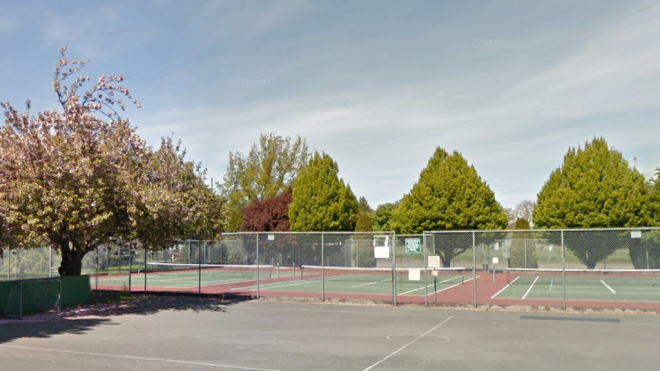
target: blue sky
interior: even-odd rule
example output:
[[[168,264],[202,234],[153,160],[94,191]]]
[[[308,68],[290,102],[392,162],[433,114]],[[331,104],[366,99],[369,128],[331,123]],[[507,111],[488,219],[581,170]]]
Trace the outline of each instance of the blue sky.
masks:
[[[35,110],[56,108],[51,78],[60,47],[67,45],[69,58],[92,59],[84,73],[94,79],[103,73],[126,75],[125,84],[143,105],[141,109],[129,108],[125,114],[149,143],[157,145],[161,136],[171,135],[182,140],[192,160],[201,161],[215,180],[222,179],[230,150],[246,153],[262,132],[304,138],[312,149],[326,152],[338,162],[340,173],[357,196],[365,196],[372,206],[397,200],[409,191],[437,146],[462,153],[490,186],[503,206],[512,207],[522,200],[534,200],[552,170],[560,165],[567,150],[600,135],[632,163],[637,156],[640,170],[649,178],[660,164],[660,21],[660,4],[653,1],[452,2],[386,1],[190,1],[126,1],[100,2],[48,1],[8,2],[0,14],[0,100],[19,106],[29,97]]]

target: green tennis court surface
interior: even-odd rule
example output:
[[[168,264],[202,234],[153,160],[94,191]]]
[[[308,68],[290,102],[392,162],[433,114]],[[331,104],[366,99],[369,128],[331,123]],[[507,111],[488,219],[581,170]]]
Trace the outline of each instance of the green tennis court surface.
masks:
[[[322,267],[310,266],[302,268],[247,265],[196,265],[159,263],[149,266],[147,272],[133,273],[130,277],[130,284],[135,288],[143,287],[146,281],[147,287],[167,289],[191,289],[203,286],[226,287],[226,292],[248,292],[260,290],[264,295],[269,292],[288,293],[315,293],[319,292],[356,294],[391,295],[393,288],[391,268],[376,268]],[[426,272],[426,277],[422,269],[396,269],[396,289],[398,295],[415,295],[422,296],[448,290],[470,281],[463,268],[454,268],[436,271],[435,275],[430,271]],[[92,279],[98,280],[98,285],[117,286],[129,286],[129,275],[102,275]],[[411,278],[410,273],[416,270],[420,276]],[[257,287],[257,277],[260,283]]]
[[[371,271],[366,269],[328,268],[322,273],[318,267],[313,269],[303,269],[302,279],[286,282],[278,282],[262,284],[258,287],[263,292],[273,291],[282,292],[320,292],[324,290],[328,293],[356,293],[391,295],[393,286],[391,270],[384,271],[375,269]],[[418,280],[411,280],[408,276],[410,269],[397,269],[396,284],[397,295],[412,295],[423,296],[427,294],[444,291],[462,284],[467,280],[461,269],[445,272],[440,272],[438,276],[433,276],[429,273],[425,278],[422,272]],[[253,285],[245,288],[236,288],[232,290],[249,290],[256,291],[257,287]]]
[[[279,279],[284,280],[292,278],[294,273],[291,268],[278,268],[268,265],[244,265],[178,264],[159,263],[147,265],[147,272],[142,271],[130,275],[131,284],[138,286],[145,284],[145,278],[148,286],[164,288],[192,288],[200,286],[200,281],[202,286],[233,284],[244,282],[248,284],[258,279],[263,280]],[[116,275],[98,276],[99,285],[125,286],[129,284],[129,274]]]
[[[578,273],[570,272],[564,277],[559,273],[552,273],[540,271],[537,273],[529,272],[521,275],[511,274],[509,284],[492,298],[523,299],[554,299],[559,300],[564,298],[564,289],[566,290],[566,299],[573,300],[614,301],[660,302],[660,277],[657,273],[631,272],[608,272],[596,271],[592,272],[582,271]]]

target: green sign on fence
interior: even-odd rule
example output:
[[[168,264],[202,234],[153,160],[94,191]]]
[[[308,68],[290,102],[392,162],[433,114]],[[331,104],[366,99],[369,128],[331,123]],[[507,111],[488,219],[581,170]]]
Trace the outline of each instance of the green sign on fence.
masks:
[[[408,253],[420,253],[421,251],[421,242],[419,238],[408,238],[410,239],[405,239],[405,252]]]

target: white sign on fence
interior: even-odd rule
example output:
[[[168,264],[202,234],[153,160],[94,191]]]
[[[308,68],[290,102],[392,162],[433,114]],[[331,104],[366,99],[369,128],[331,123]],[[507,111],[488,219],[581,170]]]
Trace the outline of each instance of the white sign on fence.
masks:
[[[436,255],[432,256],[428,256],[428,260],[427,264],[428,268],[440,268],[441,266],[441,261],[440,256]]]
[[[378,259],[389,259],[390,257],[389,247],[387,246],[378,246],[374,247],[374,257]]]

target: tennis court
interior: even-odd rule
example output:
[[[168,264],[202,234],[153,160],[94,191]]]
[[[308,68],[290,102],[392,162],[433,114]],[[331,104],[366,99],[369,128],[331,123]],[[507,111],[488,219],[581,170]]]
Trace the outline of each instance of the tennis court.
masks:
[[[499,292],[495,294],[492,298],[506,298],[526,300],[542,299],[551,300],[563,300],[565,294],[567,300],[602,301],[635,302],[660,302],[660,271],[656,270],[641,271],[619,270],[583,270],[577,269],[567,270],[563,274],[562,270],[534,269],[511,269],[509,273],[509,283]]]
[[[660,330],[660,318],[648,316],[567,315],[433,309],[416,306],[363,306],[265,302],[261,301],[225,302],[209,298],[144,296],[116,306],[76,313],[55,321],[35,322],[28,319],[0,325],[0,355],[3,370],[24,371],[47,369],[52,371],[85,370],[141,370],[183,371],[192,370],[314,371],[459,370],[592,370],[607,371],[656,369],[660,359],[657,349],[657,335]]]
[[[277,267],[270,265],[237,265],[154,263],[147,266],[147,273],[138,271],[130,275],[110,275],[93,277],[92,287],[106,288],[111,287],[124,288],[130,285],[132,289],[141,290],[145,287],[154,291],[196,291],[210,293],[223,293],[274,296],[336,298],[358,298],[387,302],[392,301],[392,291],[396,288],[397,296],[403,300],[409,295],[415,302],[424,302],[424,295],[435,295],[468,283],[472,280],[465,268],[459,267],[425,272],[420,269],[397,269],[394,276],[391,268],[364,268],[307,266],[295,267]],[[393,285],[393,276],[397,283]]]

